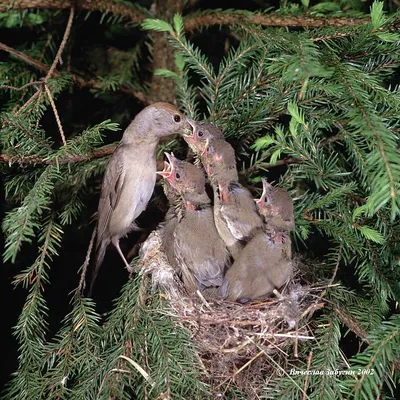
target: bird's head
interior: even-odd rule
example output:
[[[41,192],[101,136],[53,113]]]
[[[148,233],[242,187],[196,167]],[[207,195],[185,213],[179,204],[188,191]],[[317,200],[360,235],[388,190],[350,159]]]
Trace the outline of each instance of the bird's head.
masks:
[[[158,173],[180,194],[185,201],[195,204],[208,204],[210,201],[205,191],[205,177],[201,170],[192,164],[178,159],[171,153],[165,153],[165,154],[169,162],[165,162],[164,170]]]
[[[224,140],[211,139],[206,141],[206,146],[201,156],[202,162],[208,175],[212,181],[216,182],[227,181],[238,181],[238,176],[236,166],[236,161],[234,149],[229,143]]]
[[[125,132],[123,140],[126,142],[136,142],[139,137],[141,142],[157,142],[161,138],[176,134],[183,135],[192,133],[192,127],[185,116],[176,107],[169,103],[159,102],[148,106],[145,108],[136,116],[131,125]]]
[[[208,122],[198,122],[188,119],[188,121],[192,127],[193,131],[183,135],[184,138],[187,143],[196,154],[201,155],[206,150],[207,142],[213,139],[222,140],[225,138],[221,130],[214,125]]]
[[[290,230],[294,228],[293,203],[289,193],[285,190],[281,188],[273,186],[262,177],[263,191],[261,197],[256,202],[261,214],[267,222],[283,225]]]

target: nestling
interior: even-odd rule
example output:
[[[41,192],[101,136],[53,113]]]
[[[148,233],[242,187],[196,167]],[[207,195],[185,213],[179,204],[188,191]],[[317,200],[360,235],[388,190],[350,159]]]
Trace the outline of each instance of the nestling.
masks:
[[[218,140],[225,140],[223,133],[220,129],[211,123],[205,121],[203,122],[198,122],[188,119],[189,122],[193,128],[193,132],[189,132],[183,135],[184,139],[196,154],[201,154],[205,151],[207,141]]]
[[[293,269],[291,253],[291,245],[290,240],[284,240],[280,243],[275,243],[265,232],[259,232],[244,248],[226,274],[222,285],[218,290],[218,297],[232,301],[238,301],[244,303],[256,299],[264,297],[272,293],[274,289],[278,289],[286,283],[290,277]]]
[[[229,254],[224,243],[219,236],[215,226],[212,207],[205,191],[205,178],[200,169],[189,163],[177,159],[171,154],[166,153],[170,166],[169,171],[164,169],[161,174],[181,196],[182,216],[175,226],[173,246],[175,255],[182,274],[185,285],[189,291],[208,287],[221,285]],[[194,282],[189,278],[194,276]]]
[[[237,258],[244,244],[252,238],[258,231],[262,230],[263,224],[250,192],[238,182],[238,176],[234,151],[231,145],[225,141],[219,140],[212,140],[207,142],[207,146],[202,157],[202,161],[209,176],[214,193],[214,211],[215,221],[219,234],[226,244],[233,258]]]
[[[293,201],[287,191],[281,188],[273,186],[264,179],[262,179],[263,189],[262,195],[259,200],[256,200],[261,215],[267,225],[272,225],[278,229],[284,229],[288,231],[293,230],[295,225],[294,222]]]
[[[282,189],[273,187],[263,179],[263,191],[261,199],[257,201],[260,213],[265,220],[264,232],[258,232],[254,238],[246,245],[226,274],[224,281],[218,292],[218,296],[233,301],[245,302],[269,295],[274,289],[278,289],[286,283],[292,274],[293,269],[291,248],[290,231],[294,228],[293,203],[288,192]]]
[[[182,134],[192,130],[187,120],[173,105],[166,103],[155,103],[143,109],[134,119],[126,129],[119,145],[113,154],[109,162],[104,175],[98,209],[98,213],[95,268],[89,293],[90,293],[99,268],[103,261],[107,246],[111,243],[115,246],[128,271],[132,271],[119,246],[119,240],[129,232],[138,228],[134,222],[146,207],[153,192],[156,180],[156,147],[161,138],[175,134]]]

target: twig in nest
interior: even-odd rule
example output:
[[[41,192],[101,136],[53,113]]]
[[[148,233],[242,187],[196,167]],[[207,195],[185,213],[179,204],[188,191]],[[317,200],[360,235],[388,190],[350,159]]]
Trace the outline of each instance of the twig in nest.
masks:
[[[196,293],[201,300],[204,305],[210,310],[212,310],[212,308],[208,302],[206,300],[202,294],[198,289],[196,292]]]
[[[262,350],[253,357],[248,361],[241,367],[236,371],[234,372],[232,376],[229,377],[222,382],[218,385],[217,385],[215,389],[217,389],[227,382],[234,379],[236,375],[237,375],[241,372],[251,364],[261,355],[265,352]]]

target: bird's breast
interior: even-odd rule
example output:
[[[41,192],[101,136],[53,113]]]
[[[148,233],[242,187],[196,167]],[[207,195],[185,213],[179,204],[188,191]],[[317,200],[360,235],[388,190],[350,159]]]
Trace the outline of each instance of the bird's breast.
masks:
[[[127,168],[124,175],[124,180],[119,198],[110,219],[109,228],[111,234],[121,232],[128,233],[132,228],[132,224],[135,220],[145,209],[152,195],[156,181],[156,161],[150,157],[147,161],[141,160],[130,160],[131,164]]]

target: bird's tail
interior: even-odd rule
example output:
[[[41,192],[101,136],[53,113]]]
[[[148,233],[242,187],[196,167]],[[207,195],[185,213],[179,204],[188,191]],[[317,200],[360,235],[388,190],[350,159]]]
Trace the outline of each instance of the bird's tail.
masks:
[[[96,279],[100,268],[103,262],[105,255],[106,250],[109,243],[109,241],[99,238],[98,239],[96,249],[95,266],[92,274],[91,279],[89,290],[87,295],[90,297],[92,296],[93,286],[94,288],[94,283]]]

